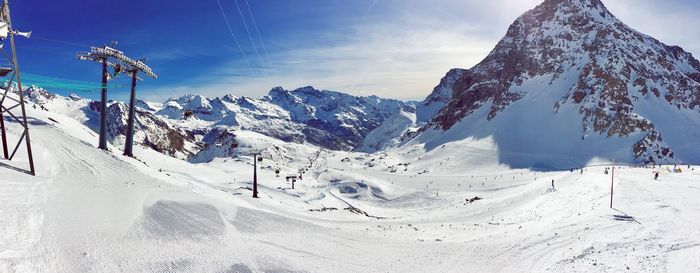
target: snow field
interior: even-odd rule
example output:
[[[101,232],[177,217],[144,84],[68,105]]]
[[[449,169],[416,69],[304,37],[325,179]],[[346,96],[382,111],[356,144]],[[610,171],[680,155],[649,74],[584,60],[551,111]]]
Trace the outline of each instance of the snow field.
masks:
[[[259,163],[260,199],[250,198],[252,158],[244,156],[193,164],[137,146],[135,159],[121,157],[120,147],[110,146],[110,153],[95,149],[96,136],[76,120],[52,113],[30,110],[32,134],[38,173],[35,178],[5,166],[1,168],[0,191],[0,272],[465,272],[693,272],[699,270],[700,236],[699,166],[682,167],[683,173],[668,172],[669,166],[660,167],[661,179],[654,182],[651,169],[621,167],[616,173],[614,209],[609,208],[610,176],[603,174],[604,166],[589,167],[583,171],[533,171],[494,164],[481,166],[474,155],[447,148],[437,154],[420,149],[369,154],[322,151],[293,191],[283,177],[307,165],[319,148],[284,143],[250,132],[241,132],[242,143],[253,146],[279,145],[279,155]],[[23,169],[22,153],[15,162],[1,162]],[[18,137],[18,130],[10,130],[11,136]],[[554,178],[556,191],[550,190]],[[280,168],[280,178],[273,171]]]

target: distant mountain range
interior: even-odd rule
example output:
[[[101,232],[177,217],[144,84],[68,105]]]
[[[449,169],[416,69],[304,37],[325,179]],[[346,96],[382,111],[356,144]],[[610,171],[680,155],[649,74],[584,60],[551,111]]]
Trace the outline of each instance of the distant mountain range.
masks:
[[[332,150],[352,150],[361,145],[366,135],[382,124],[385,120],[404,109],[413,109],[415,103],[408,103],[397,100],[380,98],[375,96],[361,97],[330,91],[320,91],[308,86],[290,91],[277,86],[262,98],[237,97],[230,95],[210,99],[200,95],[187,95],[160,103],[138,101],[135,142],[152,148],[160,152],[183,159],[197,158],[198,161],[205,160],[196,155],[208,146],[225,142],[234,145],[236,135],[233,131],[240,130],[252,131],[288,142],[305,143]],[[50,110],[70,116],[82,121],[96,132],[99,127],[98,121],[100,109],[98,101],[84,99],[74,95],[67,97],[56,95],[38,87],[32,87],[27,90],[27,97],[34,103],[43,105]],[[109,138],[112,143],[121,144],[125,136],[128,107],[122,102],[113,101],[108,104],[107,113]],[[233,154],[217,154],[225,157]]]

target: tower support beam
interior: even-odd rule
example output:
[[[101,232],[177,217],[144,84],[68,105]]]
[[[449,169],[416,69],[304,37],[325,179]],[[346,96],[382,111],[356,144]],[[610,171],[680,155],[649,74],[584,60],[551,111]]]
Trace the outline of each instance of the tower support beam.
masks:
[[[100,110],[99,148],[107,151],[107,124],[106,120],[107,102],[107,83],[110,78],[110,74],[108,74],[108,67],[114,68],[114,76],[127,71],[132,80],[131,83],[131,92],[129,104],[129,110],[124,155],[133,157],[133,141],[135,117],[135,103],[136,99],[135,94],[136,80],[143,80],[137,76],[138,72],[142,72],[147,76],[151,78],[157,78],[157,75],[145,64],[143,59],[139,60],[135,60],[128,57],[122,52],[114,48],[117,42],[112,42],[111,46],[91,47],[90,52],[78,52],[76,57],[80,60],[84,60],[98,62],[102,64],[102,94]]]
[[[124,155],[128,156],[133,157],[133,136],[134,132],[135,112],[135,89],[136,85],[137,75],[136,75],[138,70],[135,69],[129,72],[132,79],[131,84],[131,90],[129,106],[129,111],[127,125],[127,130],[126,141],[124,151]]]
[[[30,33],[21,33],[15,30],[12,25],[8,0],[3,0],[0,10],[0,24],[5,25],[8,29],[6,37],[0,37],[0,41],[4,41],[7,37],[10,43],[11,55],[3,51],[1,55],[8,59],[10,67],[3,67],[3,76],[12,73],[6,85],[2,88],[5,91],[0,94],[0,132],[2,136],[3,155],[5,159],[12,160],[23,142],[25,142],[27,158],[29,166],[28,174],[35,175],[35,169],[30,138],[27,115],[25,106],[24,91],[22,84],[20,70],[17,55],[17,51],[14,36],[19,35],[29,38]],[[22,128],[22,132],[11,154],[9,154],[7,132],[5,120],[5,114],[7,114],[17,122]],[[12,91],[16,86],[18,100],[11,96]],[[18,103],[15,105],[5,105],[7,99]],[[11,111],[19,109],[21,114],[16,114]]]
[[[103,150],[107,150],[106,124],[107,99],[107,82],[108,78],[107,65],[108,62],[106,58],[102,58],[102,82],[101,91],[100,114],[99,142],[98,148]]]

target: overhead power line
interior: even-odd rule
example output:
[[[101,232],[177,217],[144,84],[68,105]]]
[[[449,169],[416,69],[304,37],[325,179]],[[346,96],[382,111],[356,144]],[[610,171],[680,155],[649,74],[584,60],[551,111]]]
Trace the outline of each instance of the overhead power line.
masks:
[[[246,4],[249,13],[254,27],[255,29],[261,44],[262,49],[264,53],[268,63],[268,65],[272,65],[272,63],[260,32],[253,14],[250,5],[247,0],[244,0]]]
[[[252,45],[257,57],[260,64],[264,66],[264,64],[259,52],[258,51],[256,44],[253,39],[249,28],[244,15],[239,5],[238,0],[234,0],[235,5],[236,3],[237,10],[239,14],[240,15],[245,29],[249,39]]]
[[[79,47],[90,47],[90,45],[83,44],[67,41],[50,38],[38,37],[34,35],[35,36],[32,36],[33,39],[47,41],[57,43],[74,46]]]
[[[224,11],[223,7],[220,2],[220,0],[216,0],[219,7],[222,15],[224,19],[226,25],[229,31],[230,36],[231,36],[242,55],[246,63],[251,71],[252,73],[252,66],[249,61],[244,51],[235,35],[227,17]]]

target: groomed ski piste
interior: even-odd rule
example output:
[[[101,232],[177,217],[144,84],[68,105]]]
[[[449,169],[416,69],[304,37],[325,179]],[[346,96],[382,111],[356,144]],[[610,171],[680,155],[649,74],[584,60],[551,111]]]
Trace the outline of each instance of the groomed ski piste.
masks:
[[[110,146],[110,152],[96,150],[97,134],[70,117],[29,108],[30,130],[37,170],[35,178],[20,171],[27,166],[23,148],[13,161],[0,160],[0,272],[423,272],[699,272],[700,261],[700,166],[680,166],[682,173],[672,172],[673,166],[659,166],[655,169],[622,166],[615,170],[613,209],[609,207],[611,176],[603,173],[608,164],[596,164],[583,170],[537,171],[483,163],[496,156],[487,140],[465,146],[455,145],[426,151],[420,144],[373,154],[329,151],[305,145],[286,143],[248,131],[237,132],[241,151],[263,147],[263,161],[258,165],[259,199],[251,198],[252,157],[218,158],[206,163],[192,164],[137,145],[134,159],[120,155],[122,147]],[[310,159],[315,159],[293,190],[284,177],[310,164]],[[16,139],[20,132],[9,123],[9,138]],[[658,181],[653,180],[654,170],[661,173]]]

